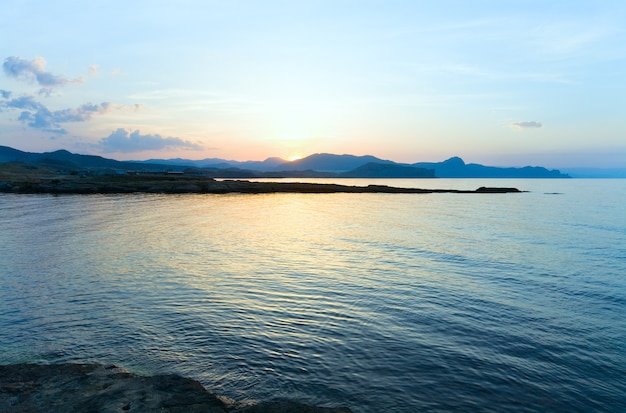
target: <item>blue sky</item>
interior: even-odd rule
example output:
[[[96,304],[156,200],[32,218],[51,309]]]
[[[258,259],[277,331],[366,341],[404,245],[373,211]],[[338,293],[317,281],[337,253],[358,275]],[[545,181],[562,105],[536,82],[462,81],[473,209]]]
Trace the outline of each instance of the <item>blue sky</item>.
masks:
[[[470,162],[507,166],[539,165],[554,168],[577,167],[626,167],[626,1],[350,1],[209,1],[27,1],[11,0],[0,3],[0,62],[0,144],[35,152],[61,149],[121,159],[217,157],[238,160],[261,160],[271,156],[289,158],[322,152],[372,155],[400,162],[438,161],[457,155]]]

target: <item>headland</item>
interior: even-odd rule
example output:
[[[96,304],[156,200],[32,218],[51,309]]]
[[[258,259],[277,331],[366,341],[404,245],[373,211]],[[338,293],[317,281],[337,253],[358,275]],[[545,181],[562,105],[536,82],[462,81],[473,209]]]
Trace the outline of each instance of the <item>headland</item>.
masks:
[[[180,173],[142,173],[118,175],[108,175],[64,173],[44,168],[35,168],[16,165],[9,165],[0,168],[0,192],[28,194],[124,194],[141,193],[164,194],[224,194],[231,193],[254,194],[283,193],[396,193],[401,194],[450,193],[498,193],[523,192],[516,188],[482,187],[474,190],[403,188],[380,185],[356,186],[325,183],[277,182],[260,182],[230,179],[221,180],[199,175]]]

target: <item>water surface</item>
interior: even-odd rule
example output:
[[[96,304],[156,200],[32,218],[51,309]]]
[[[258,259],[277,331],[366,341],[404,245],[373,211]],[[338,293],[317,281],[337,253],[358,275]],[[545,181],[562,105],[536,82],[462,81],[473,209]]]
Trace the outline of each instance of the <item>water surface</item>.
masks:
[[[480,186],[512,186],[532,192],[519,194],[332,194],[64,196],[0,194],[0,362],[89,362],[114,363],[143,374],[174,372],[200,380],[209,390],[237,399],[292,400],[327,406],[347,405],[356,412],[624,411],[626,407],[626,214],[626,180],[434,180],[357,181],[353,184],[380,183],[428,188],[475,189]]]

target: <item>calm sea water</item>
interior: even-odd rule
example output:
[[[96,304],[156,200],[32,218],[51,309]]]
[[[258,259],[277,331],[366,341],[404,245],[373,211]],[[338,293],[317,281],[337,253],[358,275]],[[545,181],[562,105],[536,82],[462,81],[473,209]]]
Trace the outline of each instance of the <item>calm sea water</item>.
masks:
[[[413,195],[374,194],[168,195],[84,196],[0,195],[0,362],[90,362],[113,363],[144,374],[174,372],[200,380],[211,391],[240,400],[295,400],[325,406],[347,405],[356,412],[505,412],[625,412],[626,404],[626,180],[439,180],[384,181],[399,186],[474,189],[481,185],[517,187],[532,192],[516,194],[443,194]]]

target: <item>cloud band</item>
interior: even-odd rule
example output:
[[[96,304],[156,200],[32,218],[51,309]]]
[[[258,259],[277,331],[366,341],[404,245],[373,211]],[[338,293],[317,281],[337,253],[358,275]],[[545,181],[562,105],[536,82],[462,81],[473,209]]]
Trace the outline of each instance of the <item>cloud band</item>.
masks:
[[[146,150],[159,150],[167,148],[178,148],[194,150],[199,150],[204,148],[200,145],[175,137],[164,137],[158,134],[142,134],[137,130],[131,132],[123,128],[119,128],[107,137],[100,139],[99,144],[105,152],[138,152]]]

